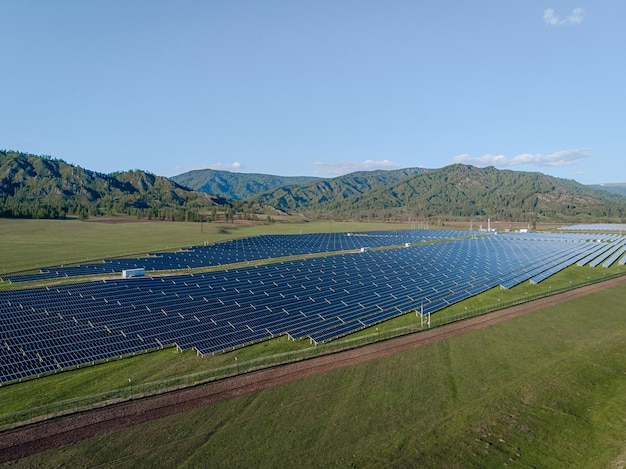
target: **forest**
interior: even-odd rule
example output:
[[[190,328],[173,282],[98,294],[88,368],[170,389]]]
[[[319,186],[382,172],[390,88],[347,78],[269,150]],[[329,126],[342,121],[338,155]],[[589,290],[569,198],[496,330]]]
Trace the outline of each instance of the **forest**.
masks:
[[[61,159],[0,150],[0,216],[19,218],[44,218],[62,219],[71,215],[82,219],[97,216],[129,215],[149,219],[175,221],[203,221],[215,213],[218,206],[228,214],[233,213],[227,200],[201,192],[189,190],[164,177],[138,170],[106,174],[99,173],[68,164]]]
[[[616,193],[535,172],[512,171],[455,164],[438,169],[410,168],[400,170],[360,172],[329,179],[311,178],[283,178],[253,174],[204,171],[168,178],[137,170],[104,174],[92,171],[49,157],[4,150],[0,152],[0,217],[62,219],[70,216],[85,220],[91,217],[124,215],[153,220],[210,222],[218,219],[232,222],[237,219],[271,221],[274,215],[295,216],[305,220],[324,219],[379,222],[390,221],[490,218],[506,222],[624,222],[626,218],[626,196]],[[189,182],[192,188],[181,185],[176,180]],[[218,194],[204,192],[208,187]]]

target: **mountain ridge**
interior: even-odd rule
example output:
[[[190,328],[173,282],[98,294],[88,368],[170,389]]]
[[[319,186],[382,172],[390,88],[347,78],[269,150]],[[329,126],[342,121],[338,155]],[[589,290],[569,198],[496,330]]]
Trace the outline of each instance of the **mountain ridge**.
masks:
[[[101,174],[53,158],[0,150],[0,217],[63,218],[69,213],[87,216],[124,214],[155,219],[195,221],[213,219],[217,208],[231,221],[237,216],[252,220],[259,214],[271,215],[278,213],[308,218],[385,221],[421,218],[456,218],[489,217],[493,219],[530,222],[549,220],[562,222],[613,221],[623,222],[626,217],[626,195],[591,186],[585,186],[573,180],[556,178],[541,173],[482,168],[461,164],[450,165],[439,169],[413,168],[356,172],[334,178],[282,177],[257,174],[235,173],[213,170],[193,174],[195,185],[211,187],[218,181],[225,183],[224,190],[232,192],[236,198],[231,199],[191,189],[176,182],[177,176],[170,179],[140,170]],[[626,185],[617,183],[608,187],[620,188]]]
[[[325,212],[344,218],[391,219],[405,219],[409,218],[493,216],[507,220],[534,221],[550,219],[564,221],[600,219],[622,219],[625,215],[626,197],[585,186],[573,180],[561,179],[535,172],[500,170],[493,167],[479,168],[470,165],[454,164],[436,170],[422,169],[387,182],[371,181],[376,172],[370,172],[370,187],[366,190],[355,191],[348,183],[347,188],[343,184],[356,178],[353,174],[316,183],[317,198],[310,196],[311,183],[305,187],[280,188],[254,197],[248,200],[273,207],[285,212],[303,212],[310,216],[322,216]],[[330,197],[322,196],[322,188],[333,184],[337,186],[326,192]]]
[[[606,191],[615,194],[622,195],[626,196],[626,183],[606,183],[602,184],[595,184],[588,186],[595,189],[600,190]]]
[[[65,218],[69,213],[84,217],[107,214],[123,214],[165,220],[196,220],[200,210],[207,210],[213,206],[226,204],[227,200],[200,192],[190,191],[167,178],[139,170],[103,174],[69,164],[63,160],[4,150],[0,154],[0,215],[7,217],[48,218]]]
[[[255,194],[283,186],[300,185],[317,180],[322,178],[303,176],[280,176],[258,173],[237,173],[221,170],[202,169],[189,171],[169,178],[179,184],[188,188],[234,200],[243,200]]]

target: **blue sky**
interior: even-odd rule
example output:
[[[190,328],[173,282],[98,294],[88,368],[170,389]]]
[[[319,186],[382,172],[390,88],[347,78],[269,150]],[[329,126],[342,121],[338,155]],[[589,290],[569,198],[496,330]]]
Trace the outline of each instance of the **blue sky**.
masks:
[[[330,177],[358,170],[416,167],[439,168],[455,162],[508,169],[540,172],[585,183],[626,182],[626,27],[626,4],[623,0],[591,1],[544,0],[416,1],[177,1],[147,0],[68,1],[2,0],[0,6],[4,37],[0,40],[1,74],[0,148],[47,155],[103,173],[140,168],[166,177],[201,168],[291,176],[302,175]]]

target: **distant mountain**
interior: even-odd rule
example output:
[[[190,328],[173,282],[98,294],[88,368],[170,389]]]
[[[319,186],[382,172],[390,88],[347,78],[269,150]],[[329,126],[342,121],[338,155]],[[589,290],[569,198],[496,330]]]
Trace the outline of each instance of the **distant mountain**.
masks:
[[[568,180],[537,173],[481,168],[459,164],[437,169],[409,168],[400,170],[357,172],[334,178],[282,178],[277,176],[232,173],[208,170],[194,174],[180,175],[173,179],[198,187],[216,187],[221,184],[220,192],[233,194],[237,197],[252,194],[242,200],[232,200],[189,189],[172,180],[139,170],[105,174],[90,171],[57,159],[8,151],[0,151],[0,217],[63,218],[71,213],[81,217],[122,214],[162,220],[197,220],[217,214],[216,207],[223,206],[226,219],[234,219],[235,210],[242,217],[254,220],[258,214],[270,215],[275,212],[303,215],[309,218],[326,218],[379,221],[436,218],[443,219],[490,218],[497,221],[624,222],[626,218],[626,195],[620,195],[625,183],[590,187]],[[269,189],[264,188],[281,183],[287,184]]]
[[[174,182],[190,189],[220,196],[231,200],[242,200],[263,192],[269,191],[275,188],[286,186],[301,185],[321,179],[314,177],[286,177],[270,175],[249,173],[237,173],[208,169],[190,171],[170,178]]]
[[[611,183],[607,184],[600,184],[590,185],[591,188],[608,192],[615,194],[626,196],[626,183]]]
[[[289,213],[300,212],[313,216],[328,216],[351,219],[361,218],[384,220],[388,219],[427,218],[435,217],[450,218],[488,217],[504,221],[534,221],[551,220],[579,222],[596,220],[621,221],[626,217],[626,197],[596,190],[571,180],[556,178],[539,173],[499,170],[492,167],[482,168],[457,164],[434,170],[411,170],[407,173],[392,171],[376,171],[369,173],[358,173],[296,187],[283,188],[251,198],[248,202],[266,204]]]
[[[163,177],[137,170],[106,175],[71,165],[61,160],[11,151],[0,151],[0,216],[38,218],[62,218],[69,214],[76,214],[83,217],[92,215],[113,214],[126,214],[158,219],[197,220],[199,210],[207,210],[217,204],[225,204],[226,200],[200,192],[191,191]]]
[[[361,196],[375,190],[383,188],[414,176],[431,170],[420,168],[409,168],[397,170],[383,170],[356,172],[330,179],[321,179],[297,186],[282,187],[248,198],[246,202],[253,202],[263,206],[270,206],[280,210],[290,212],[319,207],[323,210],[334,208],[353,197]]]

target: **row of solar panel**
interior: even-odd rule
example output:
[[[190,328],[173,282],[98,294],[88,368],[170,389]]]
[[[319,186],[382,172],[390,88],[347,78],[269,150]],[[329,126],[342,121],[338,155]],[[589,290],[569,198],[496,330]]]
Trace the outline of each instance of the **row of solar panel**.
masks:
[[[560,230],[575,231],[584,231],[588,232],[590,231],[613,232],[618,232],[626,231],[626,224],[612,223],[598,223],[596,224],[579,224],[561,227]]]
[[[294,235],[266,235],[239,239],[202,246],[190,247],[184,250],[170,253],[152,253],[147,257],[127,259],[109,259],[101,263],[85,264],[74,267],[63,267],[44,269],[39,273],[33,274],[6,276],[1,279],[15,283],[62,277],[69,277],[120,272],[125,269],[140,268],[150,271],[192,269],[210,266],[225,265],[271,258],[328,252],[335,252],[359,249],[365,247],[381,247],[407,243],[415,243],[464,236],[468,233],[451,230],[404,230],[389,232],[344,233],[333,233]]]
[[[205,246],[194,247],[182,252],[154,254],[144,258],[108,260],[102,263],[81,265],[76,267],[63,267],[44,270],[37,274],[18,275],[2,278],[12,282],[22,282],[52,278],[116,273],[126,269],[143,268],[149,271],[189,269],[217,265],[224,265],[268,258],[317,252],[332,252],[359,248],[365,245],[377,247],[404,242],[417,242],[457,237],[468,233],[444,230],[410,230],[401,232],[383,233],[379,232],[349,235],[344,233],[309,235],[271,235],[247,238]]]
[[[309,337],[318,342],[331,339],[422,306],[425,312],[432,312],[502,283],[504,279],[522,282],[537,272],[546,272],[566,262],[574,263],[597,245],[581,235],[559,241],[556,237],[507,235],[486,237],[359,254],[326,257],[196,275],[97,282],[3,293],[0,297],[2,316],[2,350],[21,350],[26,363],[40,363],[30,372],[35,375],[60,363],[58,357],[66,353],[69,348],[102,350],[102,335],[107,335],[117,344],[108,352],[110,356],[129,354],[138,347],[152,348],[156,345],[176,343],[183,348],[195,348],[204,353],[214,352],[281,334],[289,334],[293,337]],[[43,326],[48,330],[55,346],[32,340],[34,330]],[[7,381],[23,377],[2,367],[0,380]],[[81,363],[64,363],[65,367]]]

